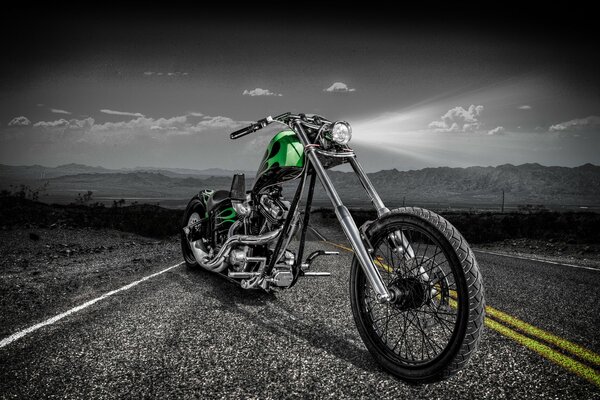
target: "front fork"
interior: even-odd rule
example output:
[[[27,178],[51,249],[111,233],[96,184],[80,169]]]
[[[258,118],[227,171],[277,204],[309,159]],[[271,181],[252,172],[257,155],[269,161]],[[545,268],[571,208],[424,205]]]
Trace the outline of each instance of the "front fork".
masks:
[[[359,179],[363,187],[367,193],[373,205],[377,211],[379,217],[381,217],[390,211],[384,204],[375,189],[367,175],[358,161],[355,157],[350,157],[349,162]],[[415,258],[415,253],[409,241],[400,229],[389,234],[388,239],[394,251],[405,260],[408,261]],[[429,281],[429,277],[421,265],[419,269],[422,277],[425,281]]]
[[[315,147],[311,145],[300,123],[296,123],[296,132],[305,147],[305,152],[328,196],[334,207],[335,212],[345,234],[355,252],[357,258],[368,280],[375,292],[377,300],[382,303],[393,301],[395,295],[389,291],[363,241],[360,231],[348,210],[343,204],[331,181],[317,155]],[[378,195],[368,177],[354,156],[352,155],[348,159],[376,209],[379,217],[389,212]],[[394,241],[398,240],[404,254],[415,256],[410,245],[401,231],[396,231],[394,235]]]

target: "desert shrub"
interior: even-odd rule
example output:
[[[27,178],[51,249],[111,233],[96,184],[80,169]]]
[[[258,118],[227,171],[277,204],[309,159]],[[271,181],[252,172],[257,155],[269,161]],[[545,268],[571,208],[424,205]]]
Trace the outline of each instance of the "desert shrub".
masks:
[[[27,226],[50,227],[56,226],[77,227],[88,227],[98,229],[107,228],[120,230],[157,238],[164,238],[177,234],[179,230],[179,224],[183,214],[182,210],[169,209],[147,204],[126,206],[113,208],[98,203],[90,204],[50,205],[15,196],[0,197],[0,226],[7,228],[17,226]]]
[[[34,201],[38,201],[41,194],[46,191],[49,185],[49,181],[45,181],[43,185],[36,188],[33,188],[28,185],[10,185],[9,188],[11,189],[3,189],[0,193],[0,197],[14,197],[22,199],[28,199]]]
[[[78,193],[78,195],[76,199],[75,198],[75,203],[78,204],[83,205],[87,205],[92,200],[93,192],[89,190],[87,192],[82,195],[81,193]]]

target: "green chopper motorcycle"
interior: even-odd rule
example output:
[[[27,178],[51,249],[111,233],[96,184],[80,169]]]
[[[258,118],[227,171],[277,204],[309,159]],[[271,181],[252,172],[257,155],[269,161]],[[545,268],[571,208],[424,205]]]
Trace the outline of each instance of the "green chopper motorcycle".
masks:
[[[282,127],[269,144],[251,190],[246,191],[244,174],[234,175],[230,191],[204,190],[190,200],[183,217],[181,243],[184,260],[189,267],[199,266],[240,284],[242,288],[272,291],[292,288],[300,278],[330,275],[310,270],[311,263],[318,257],[334,255],[338,252],[320,250],[312,253],[304,260],[304,248],[316,178],[320,180],[354,253],[350,274],[350,298],[353,315],[360,335],[370,353],[385,370],[409,382],[420,383],[433,382],[448,378],[464,367],[478,346],[484,319],[484,292],[477,262],[467,242],[449,222],[433,212],[418,207],[406,207],[390,210],[384,204],[348,144],[352,132],[349,123],[342,121],[332,122],[318,115],[284,113],[276,117],[267,117],[231,134],[230,139],[237,139],[277,122]],[[358,227],[333,186],[325,170],[349,162],[377,211],[378,218]],[[284,199],[282,183],[293,180],[299,180],[292,201]],[[296,253],[290,249],[291,238],[300,235]],[[307,188],[304,214],[299,212],[299,203]]]

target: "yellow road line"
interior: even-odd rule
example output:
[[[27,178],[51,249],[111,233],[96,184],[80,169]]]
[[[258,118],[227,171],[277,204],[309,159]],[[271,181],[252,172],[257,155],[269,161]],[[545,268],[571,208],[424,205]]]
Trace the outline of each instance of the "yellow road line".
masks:
[[[524,346],[556,364],[600,387],[600,373],[594,369],[559,352],[546,345],[519,333],[509,328],[490,318],[485,318],[484,322],[486,326]],[[458,305],[456,300],[451,297],[450,302],[451,307],[457,308]],[[501,313],[509,317],[506,313]]]
[[[558,365],[600,387],[600,373],[592,368],[556,351],[549,347],[535,340],[521,334],[487,317],[484,322],[486,326],[526,347]]]
[[[600,355],[588,349],[562,338],[542,329],[534,326],[513,316],[489,306],[486,306],[486,315],[494,318],[509,325],[513,326],[521,331],[562,349],[596,366],[600,366]],[[449,295],[456,300],[458,294],[452,289]]]
[[[353,249],[350,248],[333,242],[328,241],[324,241],[324,242],[334,246],[341,249],[351,252],[354,252]]]
[[[505,323],[513,326],[524,332],[543,340],[548,343],[556,346],[588,362],[597,366],[600,366],[600,356],[592,351],[553,334],[542,329],[538,328],[510,315],[496,309],[487,305],[486,310],[487,315]]]
[[[522,334],[490,318],[486,318],[484,322],[486,326],[511,339],[533,351],[558,365],[600,387],[600,373],[593,368],[586,365],[567,356],[536,340]],[[523,332],[542,340],[576,356],[596,366],[600,366],[600,356],[594,352],[542,329],[536,327],[508,314],[494,308],[490,306],[486,306],[486,315],[494,318],[518,329]],[[456,291],[451,290],[450,306],[457,307],[456,297],[457,297]],[[325,241],[334,246],[350,252],[354,252],[351,248],[331,242]],[[374,263],[388,271],[392,268],[375,259]]]

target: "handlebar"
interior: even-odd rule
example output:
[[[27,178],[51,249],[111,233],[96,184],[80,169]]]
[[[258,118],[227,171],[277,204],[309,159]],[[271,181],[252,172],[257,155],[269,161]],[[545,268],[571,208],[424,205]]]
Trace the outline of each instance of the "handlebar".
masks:
[[[331,122],[322,117],[318,116],[308,117],[304,114],[292,115],[289,111],[275,117],[268,116],[248,126],[238,130],[230,134],[230,139],[234,140],[255,132],[265,127],[274,121],[285,123],[289,123],[289,120],[301,120],[306,125],[312,128],[318,128],[322,124],[332,123]]]
[[[274,121],[272,117],[269,116],[260,120],[255,123],[234,132],[230,134],[230,139],[234,140],[247,135],[255,132],[260,129],[264,128],[266,126],[270,123]]]

